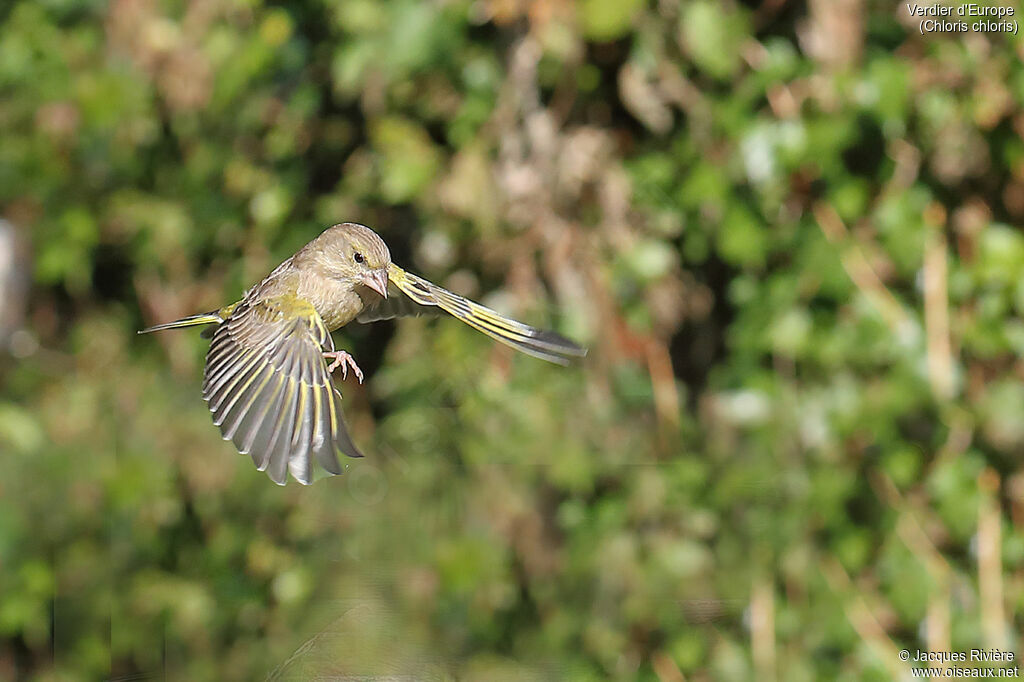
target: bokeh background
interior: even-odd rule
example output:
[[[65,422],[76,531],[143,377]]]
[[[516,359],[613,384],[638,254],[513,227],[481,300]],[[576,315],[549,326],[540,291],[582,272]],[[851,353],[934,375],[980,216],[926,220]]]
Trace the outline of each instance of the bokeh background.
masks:
[[[901,3],[866,1],[416,0],[9,0],[0,4],[0,516],[0,680],[455,679],[856,680],[906,677],[897,650],[1016,649],[1024,604],[1024,363],[1024,43],[1012,34],[921,34]],[[326,226],[346,219],[374,226],[409,269],[524,320],[580,339],[591,355],[569,370],[517,355],[449,318],[353,325],[336,336],[368,372],[366,384],[343,383],[349,425],[368,457],[311,486],[277,487],[220,438],[199,395],[205,342],[193,330],[138,338],[137,328],[227,303]]]

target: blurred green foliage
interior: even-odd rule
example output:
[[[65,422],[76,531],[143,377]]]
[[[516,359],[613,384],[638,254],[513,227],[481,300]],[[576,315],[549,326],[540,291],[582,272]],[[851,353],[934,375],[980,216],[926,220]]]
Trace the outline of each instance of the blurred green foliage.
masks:
[[[1018,467],[1024,441],[1024,140],[1022,42],[1011,34],[921,35],[900,5],[870,1],[789,3],[508,0],[263,2],[259,0],[20,0],[0,5],[0,209],[28,255],[14,267],[33,280],[25,302],[0,278],[0,322],[0,673],[0,679],[287,679],[386,674],[445,679],[886,679],[906,674],[898,649],[1013,648],[1019,641],[1024,594],[1024,481]],[[401,264],[531,322],[551,325],[592,347],[583,367],[565,370],[512,354],[451,320],[411,320],[343,330],[339,340],[369,372],[366,385],[343,384],[351,430],[369,457],[310,487],[277,487],[218,438],[198,393],[205,342],[189,332],[137,339],[136,328],[229,302],[321,229],[347,219],[381,231]]]

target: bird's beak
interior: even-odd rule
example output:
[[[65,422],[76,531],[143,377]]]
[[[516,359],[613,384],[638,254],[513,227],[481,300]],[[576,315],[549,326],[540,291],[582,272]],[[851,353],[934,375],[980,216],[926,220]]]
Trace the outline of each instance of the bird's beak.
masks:
[[[364,275],[362,281],[365,285],[379,294],[384,298],[388,298],[388,274],[386,269],[379,269]]]

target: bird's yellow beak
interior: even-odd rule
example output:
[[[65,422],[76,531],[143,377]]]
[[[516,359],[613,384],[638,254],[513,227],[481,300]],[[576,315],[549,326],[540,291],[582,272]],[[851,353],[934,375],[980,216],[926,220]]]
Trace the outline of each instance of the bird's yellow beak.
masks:
[[[379,294],[384,298],[388,298],[388,274],[386,269],[380,269],[365,274],[362,279],[363,284],[370,288]]]

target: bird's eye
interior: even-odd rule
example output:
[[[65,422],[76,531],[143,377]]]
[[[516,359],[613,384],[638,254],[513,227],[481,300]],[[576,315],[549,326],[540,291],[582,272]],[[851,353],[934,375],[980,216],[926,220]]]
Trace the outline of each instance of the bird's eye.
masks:
[[[353,256],[356,263],[362,264],[365,260],[364,256],[361,253],[357,252]]]

